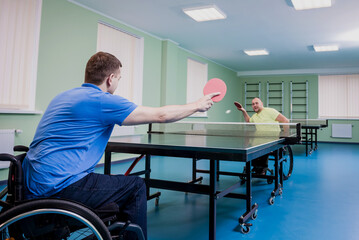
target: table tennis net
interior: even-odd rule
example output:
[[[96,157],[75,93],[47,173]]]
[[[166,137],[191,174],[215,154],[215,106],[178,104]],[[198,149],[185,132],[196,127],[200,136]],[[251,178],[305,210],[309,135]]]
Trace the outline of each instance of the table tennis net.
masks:
[[[265,137],[300,137],[300,124],[296,123],[288,123],[284,124],[278,123],[247,123],[225,122],[186,122],[182,122],[166,123],[162,123],[150,124],[149,127],[148,133],[161,134],[177,134],[196,135],[219,136],[242,136]]]
[[[299,123],[303,126],[313,125],[316,126],[321,126],[325,127],[328,126],[328,120],[326,119],[290,119],[290,122],[293,123]]]

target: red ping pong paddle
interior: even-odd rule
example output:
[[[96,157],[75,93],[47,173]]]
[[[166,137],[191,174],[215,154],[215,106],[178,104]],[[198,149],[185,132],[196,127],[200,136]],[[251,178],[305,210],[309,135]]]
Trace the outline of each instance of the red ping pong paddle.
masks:
[[[238,108],[242,108],[242,105],[238,102],[234,102],[234,105]]]
[[[212,98],[213,102],[218,102],[222,100],[226,93],[227,89],[227,87],[224,81],[218,78],[213,78],[207,82],[203,90],[204,95],[210,94],[211,93],[220,92],[220,94]]]

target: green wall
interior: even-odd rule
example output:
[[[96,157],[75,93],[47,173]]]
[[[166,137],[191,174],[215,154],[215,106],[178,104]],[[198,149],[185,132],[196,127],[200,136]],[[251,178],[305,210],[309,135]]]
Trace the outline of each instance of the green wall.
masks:
[[[290,82],[303,82],[308,81],[308,119],[318,119],[318,75],[279,75],[277,76],[262,76],[240,77],[240,90],[241,96],[240,100],[244,103],[244,88],[245,82],[250,83],[261,83],[261,97],[265,106],[266,106],[267,102],[266,96],[267,96],[266,90],[266,86],[267,82],[284,82],[284,115],[288,118],[290,118]],[[359,143],[359,119],[353,119],[349,120],[345,119],[332,119],[328,121],[328,128],[325,128],[319,131],[318,137],[318,141],[329,142],[338,142],[355,143]],[[353,126],[352,139],[344,138],[331,138],[332,125],[333,123],[348,124],[352,124]],[[244,121],[243,116],[240,116],[240,121]]]
[[[347,119],[330,119],[328,122],[328,128],[323,129],[319,131],[318,137],[318,141],[331,142],[351,143],[359,143],[359,119],[345,120]],[[352,126],[352,137],[351,139],[345,138],[332,138],[331,135],[332,130],[332,126],[333,122],[335,124],[351,124]]]
[[[228,81],[229,89],[235,89],[238,77],[235,72],[182,49],[171,41],[165,41],[139,31],[64,0],[43,0],[38,65],[38,71],[36,91],[36,110],[44,112],[51,99],[61,92],[79,86],[83,83],[85,66],[88,59],[96,52],[97,36],[97,25],[100,20],[144,38],[143,104],[147,106],[161,106],[165,104],[184,104],[186,99],[186,65],[188,56],[208,63],[209,77],[218,77]],[[0,114],[1,129],[20,129],[24,132],[15,136],[15,144],[30,145],[37,126],[41,118],[42,114]],[[225,101],[230,102],[228,99],[215,105],[205,120],[216,121],[229,121],[235,119],[228,116],[218,116]],[[0,170],[0,180],[5,178],[6,170]],[[228,96],[232,95],[229,90]]]
[[[172,41],[162,40],[127,26],[64,0],[43,0],[38,65],[38,76],[36,90],[36,110],[44,111],[52,98],[61,92],[81,85],[83,81],[86,62],[96,51],[97,31],[97,25],[100,20],[144,38],[143,104],[149,106],[160,106],[170,104],[184,104],[186,100],[186,87],[187,59],[191,58],[208,64],[208,78],[222,78],[227,84],[227,94],[221,102],[215,104],[208,113],[208,118],[191,118],[191,120],[202,121],[243,121],[242,114],[233,106],[233,101],[243,101],[244,93],[244,82],[263,82],[264,86],[267,81],[273,82],[280,81],[285,81],[285,89],[288,89],[289,81],[296,81],[309,80],[310,118],[318,118],[318,101],[317,97],[318,87],[318,80],[316,75],[305,75],[254,77],[237,77],[236,72],[206,59],[182,48]],[[29,145],[34,135],[38,123],[42,114],[0,114],[1,129],[22,129],[22,133],[16,136],[15,144]],[[359,142],[358,135],[358,121],[351,121],[354,125],[354,139],[330,139],[330,129],[323,130],[320,135],[320,141],[334,141]],[[6,170],[0,170],[0,180],[5,179]],[[289,114],[289,105],[288,102],[285,106],[285,115]],[[284,98],[289,99],[288,90]],[[224,113],[228,110],[232,111],[228,114]]]
[[[267,82],[274,83],[279,83],[283,82],[284,102],[284,110],[283,114],[288,118],[290,118],[290,82],[297,83],[304,82],[308,81],[308,118],[313,119],[318,118],[318,77],[317,75],[280,75],[276,76],[262,76],[244,77],[240,77],[241,87],[240,91],[241,93],[241,101],[244,102],[245,90],[245,83],[261,83],[261,98],[265,106],[267,106]],[[301,117],[305,119],[305,116]],[[297,116],[293,118],[298,118]]]
[[[226,81],[229,89],[235,89],[238,83],[238,78],[235,72],[181,48],[171,41],[164,41],[139,31],[73,4],[65,0],[43,0],[38,67],[38,75],[36,91],[36,110],[45,111],[47,106],[54,96],[63,91],[79,86],[83,83],[85,65],[90,56],[96,52],[97,30],[98,21],[102,21],[135,34],[144,38],[144,55],[143,104],[149,106],[159,106],[170,104],[184,104],[186,100],[186,86],[187,58],[197,59],[208,64],[209,78],[219,77]],[[0,114],[1,128],[11,128],[22,129],[23,133],[16,136],[16,144],[30,144],[42,114]],[[208,120],[232,120],[227,116],[221,117],[216,116],[226,99],[228,103],[232,94],[230,90],[223,103],[216,104],[209,116]]]
[[[187,62],[188,58],[208,64],[208,79],[219,78],[225,81],[227,86],[227,92],[222,101],[215,103],[208,113],[208,118],[190,118],[191,121],[238,121],[239,113],[234,107],[233,102],[238,96],[237,90],[240,85],[236,72],[207,60],[206,58],[201,57],[179,47],[174,43],[170,41],[165,41],[163,45],[162,72],[162,94],[161,103],[162,105],[175,104],[186,104],[186,96]],[[226,114],[225,111],[231,109],[231,114]]]

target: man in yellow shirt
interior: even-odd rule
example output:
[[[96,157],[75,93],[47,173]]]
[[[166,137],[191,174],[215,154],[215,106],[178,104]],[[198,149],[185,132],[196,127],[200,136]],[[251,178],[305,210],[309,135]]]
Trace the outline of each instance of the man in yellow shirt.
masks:
[[[271,108],[263,107],[263,102],[258,98],[254,98],[252,101],[252,107],[255,112],[251,118],[244,108],[240,105],[236,105],[238,110],[242,112],[246,122],[257,123],[289,123],[289,120],[275,109]],[[268,155],[266,155],[256,159],[252,162],[253,170],[256,174],[265,175],[268,167]],[[267,131],[269,130],[272,131],[280,131],[280,127],[273,125],[269,125],[265,126],[261,126]],[[256,129],[259,130],[264,130],[262,129]]]

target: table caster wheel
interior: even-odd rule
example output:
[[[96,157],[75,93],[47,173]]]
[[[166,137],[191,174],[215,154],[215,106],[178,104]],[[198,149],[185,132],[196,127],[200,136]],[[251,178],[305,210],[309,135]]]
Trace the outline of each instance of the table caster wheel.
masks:
[[[248,234],[250,231],[250,226],[253,224],[241,224],[241,232],[244,234]]]
[[[257,218],[258,214],[258,209],[256,210],[255,211],[251,216],[251,219],[254,220]]]
[[[275,197],[270,197],[268,202],[269,202],[270,205],[273,205],[275,201],[274,202]]]
[[[155,206],[159,206],[159,197],[156,197],[155,200]]]

